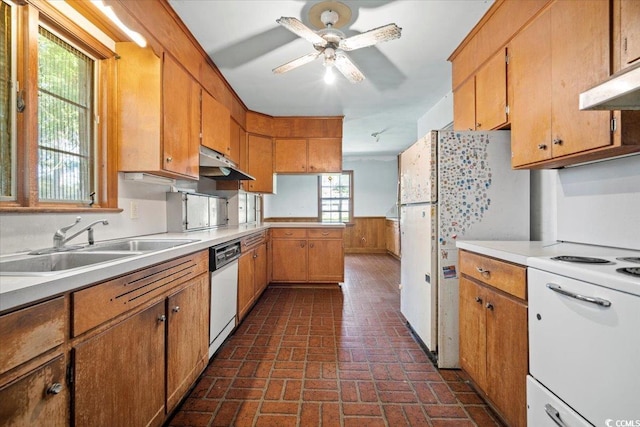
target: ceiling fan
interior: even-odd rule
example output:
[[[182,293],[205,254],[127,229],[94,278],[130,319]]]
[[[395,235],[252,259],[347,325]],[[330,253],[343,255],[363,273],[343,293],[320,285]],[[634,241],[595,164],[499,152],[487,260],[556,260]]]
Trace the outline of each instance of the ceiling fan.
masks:
[[[273,69],[274,74],[281,74],[306,64],[322,56],[325,68],[325,81],[330,84],[335,78],[333,71],[334,65],[351,83],[356,83],[365,79],[364,75],[345,53],[345,52],[371,46],[381,42],[400,38],[402,29],[394,23],[373,29],[347,38],[343,32],[337,29],[347,24],[351,17],[351,10],[345,4],[335,1],[324,1],[313,6],[309,12],[310,22],[319,27],[324,26],[322,30],[314,31],[306,26],[299,20],[293,17],[280,17],[276,22],[300,37],[312,43],[316,51],[293,60]]]

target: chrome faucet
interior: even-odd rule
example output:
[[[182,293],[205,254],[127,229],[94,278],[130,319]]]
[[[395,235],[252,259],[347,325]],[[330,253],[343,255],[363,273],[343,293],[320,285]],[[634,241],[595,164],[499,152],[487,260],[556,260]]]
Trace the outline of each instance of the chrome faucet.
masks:
[[[84,227],[80,230],[72,235],[66,238],[66,232],[80,222],[81,218],[78,216],[73,224],[59,229],[55,232],[53,239],[53,246],[55,250],[60,250],[64,247],[65,243],[71,240],[79,235],[85,231],[89,232],[88,233],[88,239],[89,245],[93,245],[94,243],[93,227],[101,222],[104,226],[109,224],[107,220],[98,220],[91,223]]]

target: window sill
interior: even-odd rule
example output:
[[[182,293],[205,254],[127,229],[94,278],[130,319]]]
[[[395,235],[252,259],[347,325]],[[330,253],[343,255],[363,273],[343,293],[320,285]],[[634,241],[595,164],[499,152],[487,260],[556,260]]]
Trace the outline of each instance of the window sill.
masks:
[[[99,208],[77,207],[33,207],[11,206],[0,206],[0,214],[3,213],[118,213],[124,211],[120,208]]]

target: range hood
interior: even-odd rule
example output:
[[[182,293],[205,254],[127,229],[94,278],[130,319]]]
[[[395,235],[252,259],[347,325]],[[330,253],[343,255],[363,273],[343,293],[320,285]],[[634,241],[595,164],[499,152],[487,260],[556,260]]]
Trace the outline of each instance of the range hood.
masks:
[[[579,99],[579,110],[640,110],[640,63],[633,66],[628,67],[614,74],[606,80],[594,87],[580,94]]]
[[[218,180],[256,180],[253,176],[239,170],[233,162],[225,157],[221,154],[204,146],[200,146],[199,159],[199,175],[202,176]]]

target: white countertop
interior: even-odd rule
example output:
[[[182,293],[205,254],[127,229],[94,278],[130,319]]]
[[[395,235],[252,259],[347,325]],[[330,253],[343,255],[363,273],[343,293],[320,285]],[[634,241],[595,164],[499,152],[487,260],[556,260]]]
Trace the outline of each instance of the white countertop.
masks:
[[[344,224],[323,223],[315,222],[265,222],[258,225],[254,224],[224,227],[200,231],[194,231],[182,233],[164,233],[141,236],[132,236],[128,238],[153,239],[197,239],[197,241],[171,248],[122,258],[82,268],[45,276],[0,276],[0,312],[12,308],[44,299],[96,283],[168,260],[195,252],[260,231],[272,228],[292,227],[303,228],[317,227],[328,228],[344,228]],[[13,254],[0,257],[4,258],[13,257],[19,254]]]

